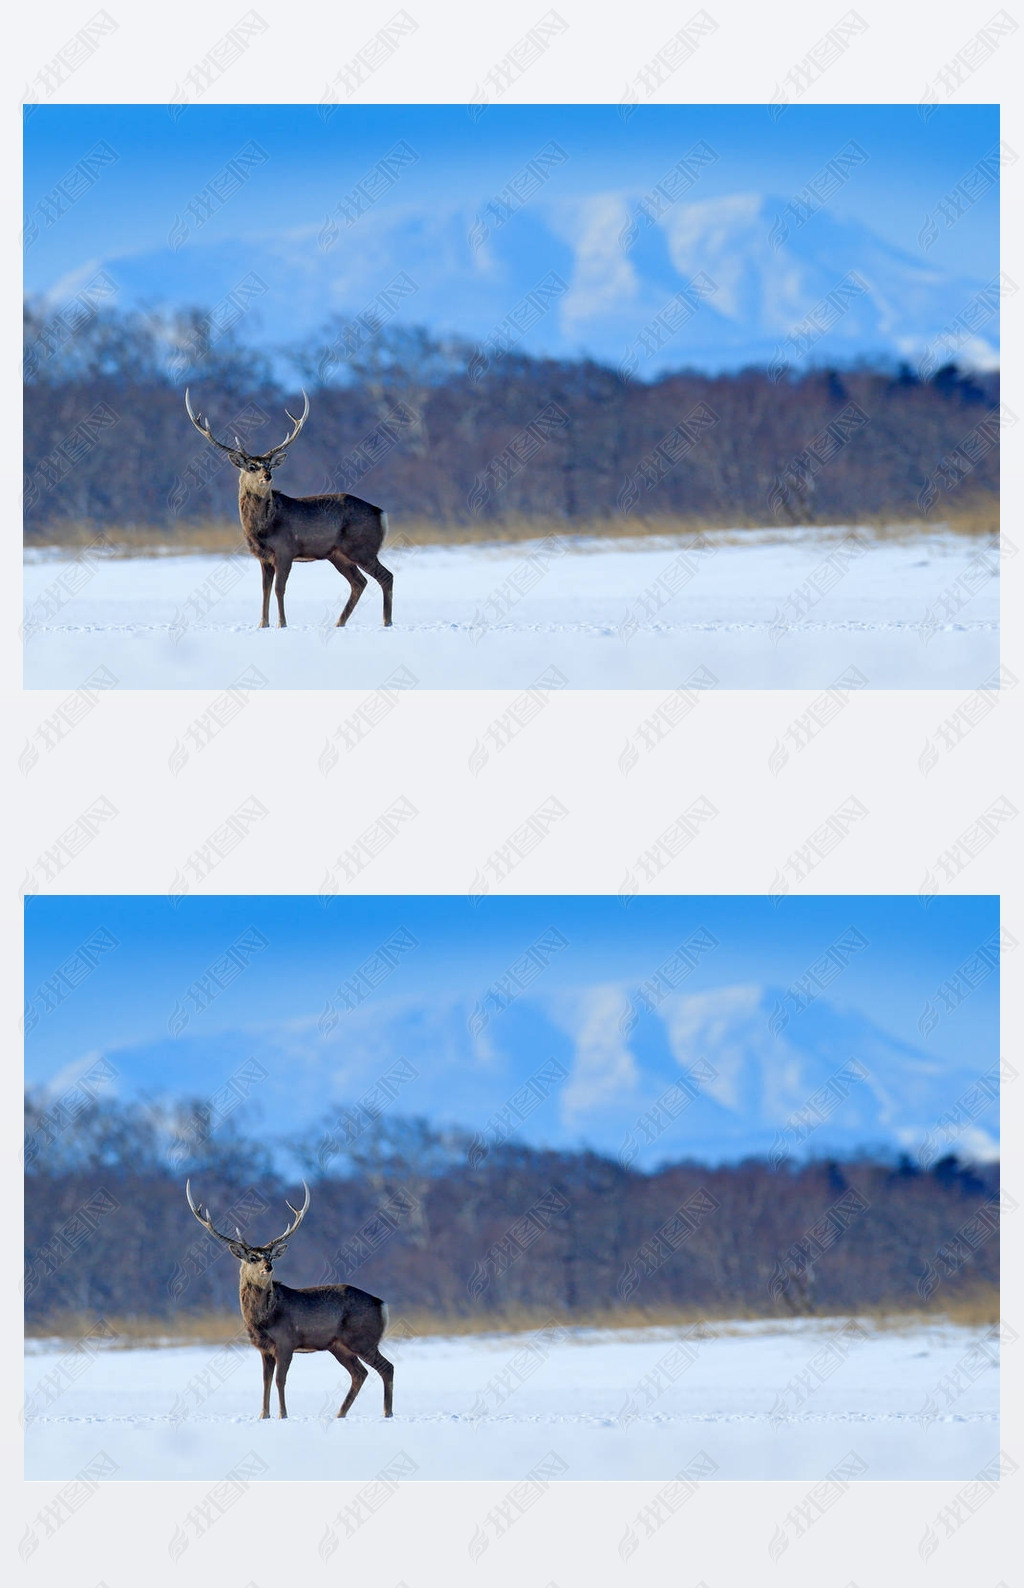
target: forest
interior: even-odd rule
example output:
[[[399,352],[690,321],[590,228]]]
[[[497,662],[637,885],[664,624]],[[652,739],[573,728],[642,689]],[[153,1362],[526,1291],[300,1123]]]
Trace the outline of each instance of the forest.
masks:
[[[686,1315],[769,1317],[875,1311],[948,1312],[969,1299],[997,1293],[1000,1195],[998,1165],[974,1166],[948,1154],[924,1170],[908,1157],[868,1152],[851,1159],[750,1159],[736,1163],[667,1162],[648,1174],[591,1151],[553,1151],[434,1126],[420,1118],[343,1113],[315,1137],[274,1144],[198,1103],[175,1106],[88,1099],[69,1114],[30,1093],[26,1105],[26,1322],[38,1334],[87,1316],[176,1321],[230,1314],[237,1308],[237,1264],[194,1220],[185,1201],[186,1179],[219,1228],[265,1244],[284,1229],[302,1177],[311,1185],[311,1208],[278,1268],[283,1282],[299,1286],[351,1282],[387,1299],[395,1316],[412,1315],[473,1326],[543,1314],[568,1319]]]
[[[25,310],[25,524],[31,544],[63,543],[86,534],[140,534],[171,548],[201,526],[236,522],[235,469],[191,429],[183,403],[186,386],[219,437],[262,453],[289,431],[284,412],[304,386],[313,406],[302,440],[274,484],[294,496],[347,490],[387,509],[394,526],[432,526],[435,538],[490,532],[524,519],[578,534],[667,521],[732,527],[836,523],[957,522],[992,530],[998,487],[999,390],[997,373],[973,374],[954,365],[793,369],[781,361],[718,376],[682,368],[645,381],[599,362],[531,357],[513,347],[481,347],[420,328],[334,319],[300,346],[265,351],[242,342],[236,326],[197,309],[181,314],[127,312],[107,304],[101,296],[55,316],[30,303]]]

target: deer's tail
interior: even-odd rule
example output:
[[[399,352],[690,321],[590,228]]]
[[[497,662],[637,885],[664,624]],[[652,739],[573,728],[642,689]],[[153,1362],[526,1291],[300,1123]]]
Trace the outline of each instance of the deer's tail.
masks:
[[[381,1302],[381,1308],[382,1328],[381,1339],[386,1334],[389,1324],[389,1310],[387,1302]]]

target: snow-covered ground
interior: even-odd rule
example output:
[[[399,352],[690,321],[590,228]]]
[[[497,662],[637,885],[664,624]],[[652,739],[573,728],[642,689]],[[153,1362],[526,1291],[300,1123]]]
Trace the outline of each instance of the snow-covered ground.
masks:
[[[843,679],[847,688],[978,688],[998,667],[998,588],[996,552],[987,544],[941,532],[904,539],[875,538],[866,530],[713,533],[697,546],[690,537],[613,541],[567,537],[508,545],[384,549],[395,576],[395,628],[382,630],[380,588],[371,580],[346,631],[334,627],[349,587],[327,563],[296,565],[287,588],[288,631],[259,630],[260,570],[249,555],[116,558],[35,553],[26,560],[25,686],[76,690],[100,670],[109,688],[224,688],[248,679],[261,688],[489,688],[681,688],[826,688]]]
[[[71,1356],[61,1342],[31,1342],[26,1359],[26,1478],[70,1478],[102,1449],[126,1479],[221,1478],[256,1452],[269,1479],[369,1478],[383,1471],[424,1479],[519,1479],[534,1470],[568,1479],[675,1477],[685,1469],[724,1479],[818,1478],[843,1462],[845,1473],[869,1479],[968,1478],[998,1455],[998,1345],[992,1332],[938,1325],[893,1332],[854,1320],[800,1321],[777,1325],[714,1325],[710,1336],[663,1328],[629,1332],[560,1329],[529,1335],[384,1340],[385,1352],[395,1363],[395,1417],[383,1420],[381,1382],[372,1372],[345,1423],[334,1419],[349,1378],[325,1353],[295,1357],[288,1380],[289,1421],[272,1420],[260,1423],[261,1365],[251,1346],[100,1349],[89,1357]]]

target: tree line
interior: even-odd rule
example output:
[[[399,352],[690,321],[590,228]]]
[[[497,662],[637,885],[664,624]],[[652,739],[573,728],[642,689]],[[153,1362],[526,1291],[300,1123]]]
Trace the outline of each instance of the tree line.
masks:
[[[26,1316],[38,1326],[75,1314],[167,1319],[236,1309],[238,1264],[194,1221],[185,1201],[186,1176],[218,1227],[261,1244],[282,1232],[301,1177],[312,1186],[311,1210],[281,1264],[284,1281],[297,1286],[350,1282],[386,1298],[398,1311],[420,1309],[443,1319],[503,1317],[542,1309],[554,1316],[672,1308],[770,1316],[882,1308],[938,1310],[998,1284],[999,1166],[966,1164],[950,1154],[925,1170],[904,1156],[786,1161],[775,1167],[758,1158],[717,1166],[679,1160],[647,1173],[592,1151],[554,1151],[437,1129],[424,1120],[382,1116],[354,1127],[351,1115],[323,1133],[286,1143],[292,1171],[281,1171],[282,1151],[197,1104],[173,1110],[94,1099],[69,1120],[29,1097],[26,1132]]]
[[[28,533],[39,541],[71,524],[149,530],[169,542],[184,524],[235,519],[236,471],[191,429],[182,403],[186,385],[218,436],[262,453],[281,440],[300,384],[311,394],[312,413],[301,443],[277,482],[292,495],[348,490],[388,509],[397,531],[403,518],[453,527],[526,517],[565,523],[566,532],[595,521],[670,517],[730,526],[941,518],[951,510],[995,502],[998,489],[998,375],[964,373],[953,363],[923,373],[908,366],[792,369],[780,364],[714,376],[683,368],[646,381],[590,359],[552,359],[435,336],[422,328],[334,320],[301,345],[263,353],[202,313],[146,314],[84,304],[76,315],[48,316],[31,302],[25,310],[25,516]]]

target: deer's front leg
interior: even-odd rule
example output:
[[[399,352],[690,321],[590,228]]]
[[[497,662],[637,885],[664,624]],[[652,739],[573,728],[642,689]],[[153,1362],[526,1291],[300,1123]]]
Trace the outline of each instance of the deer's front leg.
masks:
[[[291,560],[278,557],[276,567],[276,573],[275,590],[279,612],[279,629],[287,626],[285,617],[284,594],[291,567]]]
[[[285,1384],[292,1356],[291,1350],[287,1347],[278,1347],[276,1379],[279,1398],[279,1416],[282,1420],[287,1418],[287,1413],[285,1399]]]
[[[274,568],[272,563],[264,562],[261,565],[263,590],[262,597],[262,610],[260,628],[269,627],[269,607],[271,590],[274,578]]]
[[[269,1409],[270,1396],[275,1364],[273,1353],[264,1353],[262,1357],[263,1373],[263,1399],[260,1420],[269,1419],[270,1414]]]

